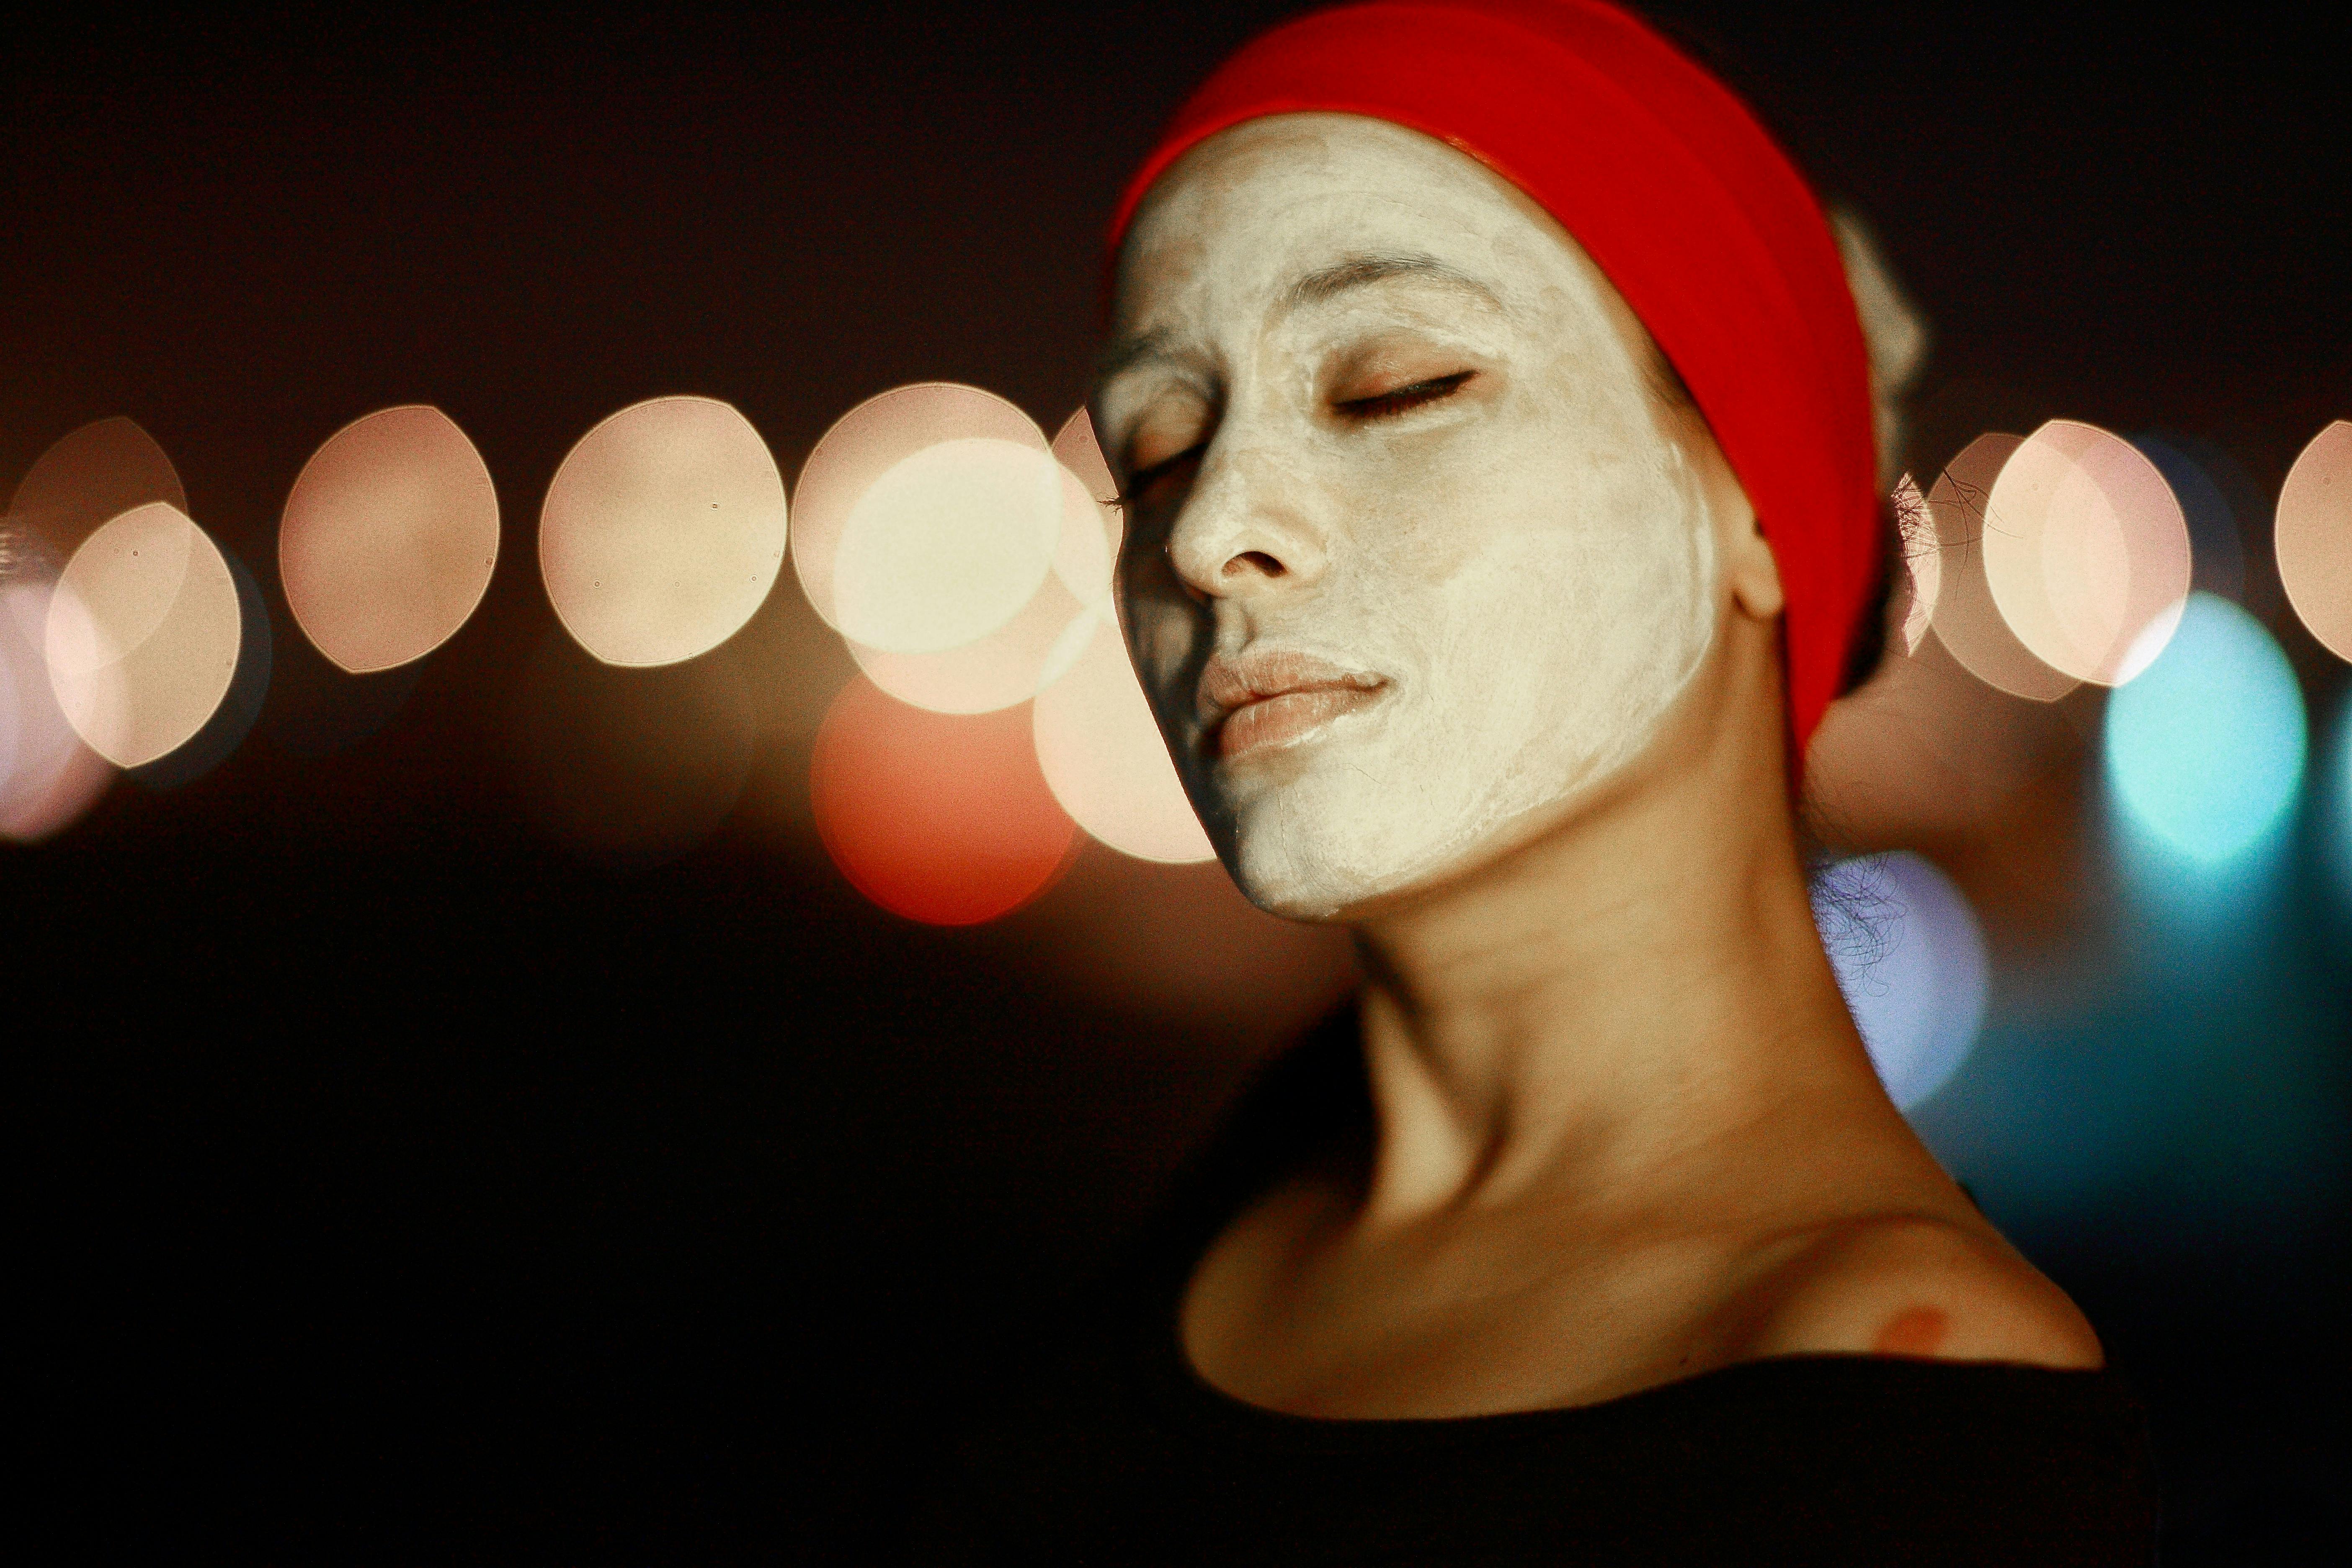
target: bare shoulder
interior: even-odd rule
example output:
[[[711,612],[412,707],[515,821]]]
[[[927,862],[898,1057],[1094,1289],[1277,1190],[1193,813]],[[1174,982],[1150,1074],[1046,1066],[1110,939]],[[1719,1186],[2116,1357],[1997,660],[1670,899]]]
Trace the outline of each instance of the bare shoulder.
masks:
[[[2064,1369],[2097,1368],[2105,1354],[2087,1320],[2062,1290],[1990,1230],[1934,1217],[1882,1215],[1846,1222],[1818,1233],[1760,1283],[1753,1305],[1755,1333],[1746,1349],[1748,1355],[1841,1352],[2025,1363]]]

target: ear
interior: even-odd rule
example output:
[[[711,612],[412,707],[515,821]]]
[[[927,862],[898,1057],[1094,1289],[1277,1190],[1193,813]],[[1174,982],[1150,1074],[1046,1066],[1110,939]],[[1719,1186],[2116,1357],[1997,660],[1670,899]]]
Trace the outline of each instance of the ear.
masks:
[[[1687,432],[1698,468],[1725,580],[1739,610],[1756,619],[1768,620],[1781,613],[1785,601],[1776,559],[1762,531],[1754,507],[1715,438],[1703,422],[1694,418]]]
[[[1753,618],[1765,621],[1780,615],[1786,603],[1775,557],[1743,492],[1737,491],[1737,510],[1719,514],[1719,537],[1725,544],[1726,576],[1736,605]]]

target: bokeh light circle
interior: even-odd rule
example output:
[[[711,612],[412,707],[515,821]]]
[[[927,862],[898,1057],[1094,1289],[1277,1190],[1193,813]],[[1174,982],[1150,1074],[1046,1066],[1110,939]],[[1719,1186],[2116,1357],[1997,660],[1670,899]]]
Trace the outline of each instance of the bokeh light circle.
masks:
[[[877,686],[902,702],[946,714],[974,714],[992,711],[1031,700],[1069,668],[1099,620],[1049,577],[1011,623],[972,644],[938,654],[886,654],[850,641],[845,645],[859,668]]]
[[[2201,591],[2191,595],[2169,643],[2138,677],[2110,698],[2105,713],[2105,756],[2109,784],[2135,822],[2164,845],[2196,863],[2212,866],[2230,860],[2266,836],[2284,816],[2300,786],[2306,762],[2307,727],[2300,687],[2283,652],[2258,621],[2235,605]]]
[[[1816,916],[1840,985],[1882,1081],[1897,1106],[1907,1111],[1943,1087],[1965,1060],[1981,1028],[1989,990],[1990,963],[1981,929],[1965,897],[1934,864],[1907,851],[1838,861],[1815,884]]]
[[[2352,421],[2337,420],[2322,430],[2300,453],[2283,486],[2275,514],[2274,537],[2278,571],[2290,603],[2310,633],[2338,658],[2352,661]]]
[[[1075,474],[1055,466],[1060,511],[1050,573],[1043,576],[1022,608],[1008,622],[972,642],[938,652],[885,652],[845,637],[845,643],[861,669],[884,691],[912,705],[947,713],[982,713],[1030,700],[1067,670],[1100,620],[1109,617],[1109,563],[1098,508]]]
[[[218,708],[236,673],[242,639],[242,617],[236,582],[222,554],[207,535],[174,506],[156,501],[132,510],[98,528],[75,552],[47,606],[44,651],[58,705],[86,744],[120,767],[138,766],[167,754],[196,734]]]
[[[705,653],[738,632],[760,608],[780,570],[788,542],[783,482],[765,443],[740,412],[711,398],[674,395],[635,405],[603,420],[573,447],[551,482],[543,506],[538,552],[548,595],[565,628],[587,652],[607,664],[641,668],[676,663]]]
[[[1091,836],[1111,847],[1139,858],[1172,863],[1206,860],[1215,853],[1190,804],[1115,625],[1104,624],[1095,632],[1069,671],[1040,695],[1034,709],[1036,756],[1056,800]]]
[[[1006,625],[1028,604],[1051,572],[1062,531],[1062,468],[1048,453],[998,437],[964,437],[930,445],[899,460],[867,487],[845,518],[834,561],[835,625],[845,638],[877,651],[913,654],[943,652],[972,643]]]
[[[305,465],[289,495],[278,536],[280,575],[289,606],[303,632],[326,658],[348,673],[390,669],[423,657],[454,636],[478,605],[493,574],[499,539],[499,507],[491,478],[478,451],[457,426],[437,408],[412,405],[384,409],[359,419],[331,437]]]
[[[1078,563],[1087,575],[1067,584],[1079,597],[1107,616],[1110,614],[1111,574],[1123,535],[1123,520],[1115,503],[1118,488],[1097,442],[1087,409],[1082,406],[1066,418],[1051,442],[1053,452],[1075,481],[1088,508],[1080,513],[1074,500],[1064,521],[1067,531],[1079,514],[1091,517],[1100,530],[1103,548],[1097,562],[1091,551],[1064,558]]]
[[[794,488],[791,552],[794,570],[808,602],[828,626],[844,631],[835,604],[836,565],[849,520],[869,489],[903,460],[945,442],[979,439],[1007,442],[1047,455],[1048,444],[1034,420],[1010,402],[980,388],[950,383],[926,383],[895,388],[865,401],[835,421],[809,454]]]
[[[150,502],[164,502],[184,513],[188,510],[184,486],[170,458],[146,430],[126,416],[111,416],[79,427],[53,443],[23,476],[7,506],[10,524],[27,532],[47,549],[51,571],[60,567],[87,537],[110,520]]]
[[[1105,617],[1112,617],[1113,570],[1122,530],[1115,509],[1095,500],[1090,484],[1065,464],[1061,473],[1062,525],[1054,564],[1055,576],[1078,601]]]
[[[2160,651],[2190,586],[2191,554],[2186,518],[2162,472],[2146,455],[2118,436],[2079,421],[2052,419],[2007,457],[1990,492],[1981,538],[1983,571],[1996,605],[2016,638],[2046,666],[2074,679],[2113,686],[2129,679]]]
[[[132,776],[149,789],[174,789],[205,774],[236,752],[258,720],[269,694],[275,662],[275,640],[270,618],[258,581],[236,552],[215,541],[214,544],[229,572],[238,598],[239,629],[236,667],[226,692],[202,727],[168,754],[137,768]]]
[[[816,736],[810,777],[818,833],[841,872],[868,899],[899,915],[935,925],[968,925],[1002,916],[1043,891],[1068,861],[1076,829],[1047,788],[1030,743],[1030,714],[1021,707],[960,718],[898,703],[862,677],[853,679],[835,700]]]
[[[5,709],[5,738],[0,745],[0,837],[22,842],[38,841],[68,826],[103,794],[115,769],[80,741],[59,705],[50,682],[45,648],[47,621],[54,586],[47,581],[21,577],[0,583],[0,709]]]
[[[2082,682],[2052,668],[2020,642],[2002,616],[1987,581],[1983,551],[1989,500],[2007,460],[2023,443],[2023,438],[2004,432],[1979,436],[1952,458],[1928,492],[1927,500],[1940,559],[1938,593],[1931,625],[1937,637],[1962,668],[1994,689],[2039,702],[2054,701],[2076,689]]]
[[[1067,670],[1099,623],[1111,618],[1110,581],[1117,521],[1095,492],[1099,487],[1058,458],[1102,467],[1088,436],[1074,444],[1067,425],[1052,450],[1025,414],[993,395],[950,383],[898,388],[837,421],[806,465],[794,501],[793,561],[821,616],[835,625],[866,678],[900,701],[943,713],[989,712],[1030,700]],[[830,592],[814,575],[830,572]]]
[[[2344,897],[2352,901],[2352,689],[2347,690],[2336,721],[2329,816],[2330,831],[2326,836],[2327,850]]]

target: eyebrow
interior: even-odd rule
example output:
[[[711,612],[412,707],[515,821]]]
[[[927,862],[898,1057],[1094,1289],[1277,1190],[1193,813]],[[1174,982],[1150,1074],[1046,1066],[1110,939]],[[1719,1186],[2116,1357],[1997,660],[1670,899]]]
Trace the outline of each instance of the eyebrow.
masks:
[[[1370,253],[1353,256],[1300,276],[1286,294],[1286,310],[1321,303],[1349,291],[1399,277],[1425,278],[1442,281],[1481,296],[1491,303],[1500,303],[1491,289],[1471,276],[1435,258],[1422,253]]]
[[[1440,281],[1474,294],[1500,309],[1501,301],[1492,289],[1473,276],[1424,253],[1366,253],[1353,256],[1300,276],[1286,293],[1281,308],[1285,313],[1305,306],[1322,303],[1349,291],[1401,277],[1423,278]],[[1177,358],[1170,334],[1157,330],[1123,337],[1108,345],[1097,358],[1094,380],[1098,387],[1138,363]]]
[[[1173,354],[1169,335],[1161,331],[1151,331],[1120,338],[1107,345],[1097,360],[1094,380],[1097,386],[1105,384],[1138,363],[1172,358]]]

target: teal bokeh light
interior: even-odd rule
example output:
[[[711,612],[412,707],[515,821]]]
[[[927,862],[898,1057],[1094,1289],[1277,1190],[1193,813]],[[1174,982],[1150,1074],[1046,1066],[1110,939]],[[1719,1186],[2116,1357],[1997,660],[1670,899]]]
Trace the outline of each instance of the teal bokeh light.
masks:
[[[2307,753],[2306,721],[2299,685],[2281,648],[2254,618],[2231,602],[2200,591],[2190,595],[2177,631],[2159,658],[2108,700],[2104,751],[2110,786],[2137,824],[2165,847],[2195,862],[2212,867],[2231,860],[2264,837],[2284,818],[2302,782]]]
[[[2333,767],[2324,806],[2328,830],[2325,837],[2326,858],[2331,861],[2344,897],[2352,901],[2352,689],[2347,690],[2335,727]]]

